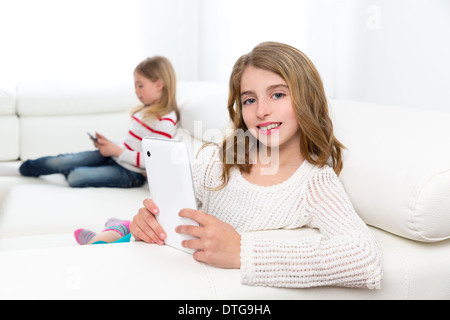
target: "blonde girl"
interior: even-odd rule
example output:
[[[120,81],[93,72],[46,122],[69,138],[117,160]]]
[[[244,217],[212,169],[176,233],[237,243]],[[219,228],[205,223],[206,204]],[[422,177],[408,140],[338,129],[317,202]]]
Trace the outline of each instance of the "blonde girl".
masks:
[[[235,130],[247,130],[256,142],[243,149],[244,155],[234,154],[230,163],[226,155],[232,143],[228,138],[220,147],[210,146],[203,148],[192,170],[200,210],[184,209],[178,215],[196,220],[201,226],[177,226],[177,232],[193,236],[197,239],[183,241],[182,245],[196,250],[193,256],[196,260],[223,268],[240,268],[242,284],[252,285],[305,288],[316,286],[379,287],[382,276],[381,253],[371,232],[355,211],[338,177],[343,166],[341,154],[343,147],[334,135],[322,82],[314,65],[301,51],[285,44],[267,42],[259,45],[236,62],[231,75],[228,108]],[[163,245],[166,235],[154,217],[162,213],[151,199],[147,199],[129,226],[135,239]],[[276,229],[296,229],[302,227],[317,229],[318,234],[287,239],[272,239],[257,231]],[[263,174],[270,164],[262,160],[259,152],[251,152],[258,149],[266,149],[271,162],[277,164],[277,169],[270,174]],[[243,150],[238,147],[232,150]]]
[[[64,175],[71,187],[113,187],[128,188],[141,186],[146,182],[144,163],[141,151],[141,141],[144,136],[154,136],[171,139],[175,132],[179,117],[179,113],[176,100],[176,78],[174,70],[169,60],[164,57],[156,56],[143,61],[134,69],[135,92],[142,104],[133,110],[131,124],[129,129],[122,142],[116,144],[97,132],[92,138],[95,146],[98,150],[40,158],[35,160],[27,160],[20,167],[20,173],[24,176],[36,177],[49,174],[60,173]]]

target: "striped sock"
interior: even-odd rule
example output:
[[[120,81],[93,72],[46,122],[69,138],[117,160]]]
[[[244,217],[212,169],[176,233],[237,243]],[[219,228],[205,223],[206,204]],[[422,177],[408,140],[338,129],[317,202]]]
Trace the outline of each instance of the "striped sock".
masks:
[[[129,227],[130,221],[120,220],[115,218],[111,218],[106,222],[104,231],[114,231],[118,233],[123,237],[130,233]]]
[[[81,245],[85,245],[89,243],[89,241],[97,234],[87,229],[79,229],[74,232],[74,233],[76,241]]]

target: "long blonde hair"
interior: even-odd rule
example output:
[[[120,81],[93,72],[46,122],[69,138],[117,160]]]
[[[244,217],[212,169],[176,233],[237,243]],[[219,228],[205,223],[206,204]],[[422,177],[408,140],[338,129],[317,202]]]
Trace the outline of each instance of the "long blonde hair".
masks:
[[[139,74],[154,82],[160,80],[164,83],[161,99],[150,107],[143,105],[138,106],[132,110],[133,114],[137,112],[143,111],[143,119],[149,119],[153,118],[158,119],[173,111],[176,113],[177,119],[181,118],[176,99],[176,75],[171,63],[167,58],[160,56],[153,56],[155,57],[148,58],[143,61],[135,68],[134,72]]]
[[[274,42],[264,42],[255,47],[250,53],[239,58],[235,64],[230,78],[229,87],[228,109],[234,130],[248,130],[243,120],[242,113],[241,90],[241,77],[247,66],[251,66],[273,72],[282,77],[289,87],[293,106],[300,129],[301,140],[300,145],[301,155],[310,163],[323,167],[330,160],[333,170],[339,175],[343,165],[341,153],[344,147],[334,136],[332,123],[328,111],[328,105],[323,85],[318,72],[313,64],[307,56],[299,50],[288,45]],[[223,184],[217,188],[222,188],[228,183],[230,175],[230,168],[236,167],[245,172],[250,172],[251,165],[248,154],[249,148],[245,150],[245,158],[238,154],[239,149],[234,144],[235,136],[231,135],[223,140],[221,157],[223,166],[222,180]],[[230,151],[234,156],[234,162],[225,161]]]

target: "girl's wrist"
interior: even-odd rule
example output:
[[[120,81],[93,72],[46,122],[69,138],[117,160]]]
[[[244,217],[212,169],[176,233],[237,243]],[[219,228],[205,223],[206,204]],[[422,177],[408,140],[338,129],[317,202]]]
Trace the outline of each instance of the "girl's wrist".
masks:
[[[116,152],[115,157],[119,157],[125,150],[120,147],[118,147]]]

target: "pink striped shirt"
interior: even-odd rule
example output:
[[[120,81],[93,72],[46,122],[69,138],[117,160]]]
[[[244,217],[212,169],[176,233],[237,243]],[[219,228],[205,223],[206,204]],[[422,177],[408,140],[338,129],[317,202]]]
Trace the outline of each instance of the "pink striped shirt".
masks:
[[[131,116],[131,124],[128,132],[124,138],[121,146],[125,148],[125,150],[119,157],[115,159],[118,163],[127,169],[136,172],[145,172],[145,164],[143,159],[141,142],[144,137],[154,137],[172,139],[175,134],[178,122],[175,112],[172,112],[157,120],[150,122],[144,120],[143,115],[139,112]]]

